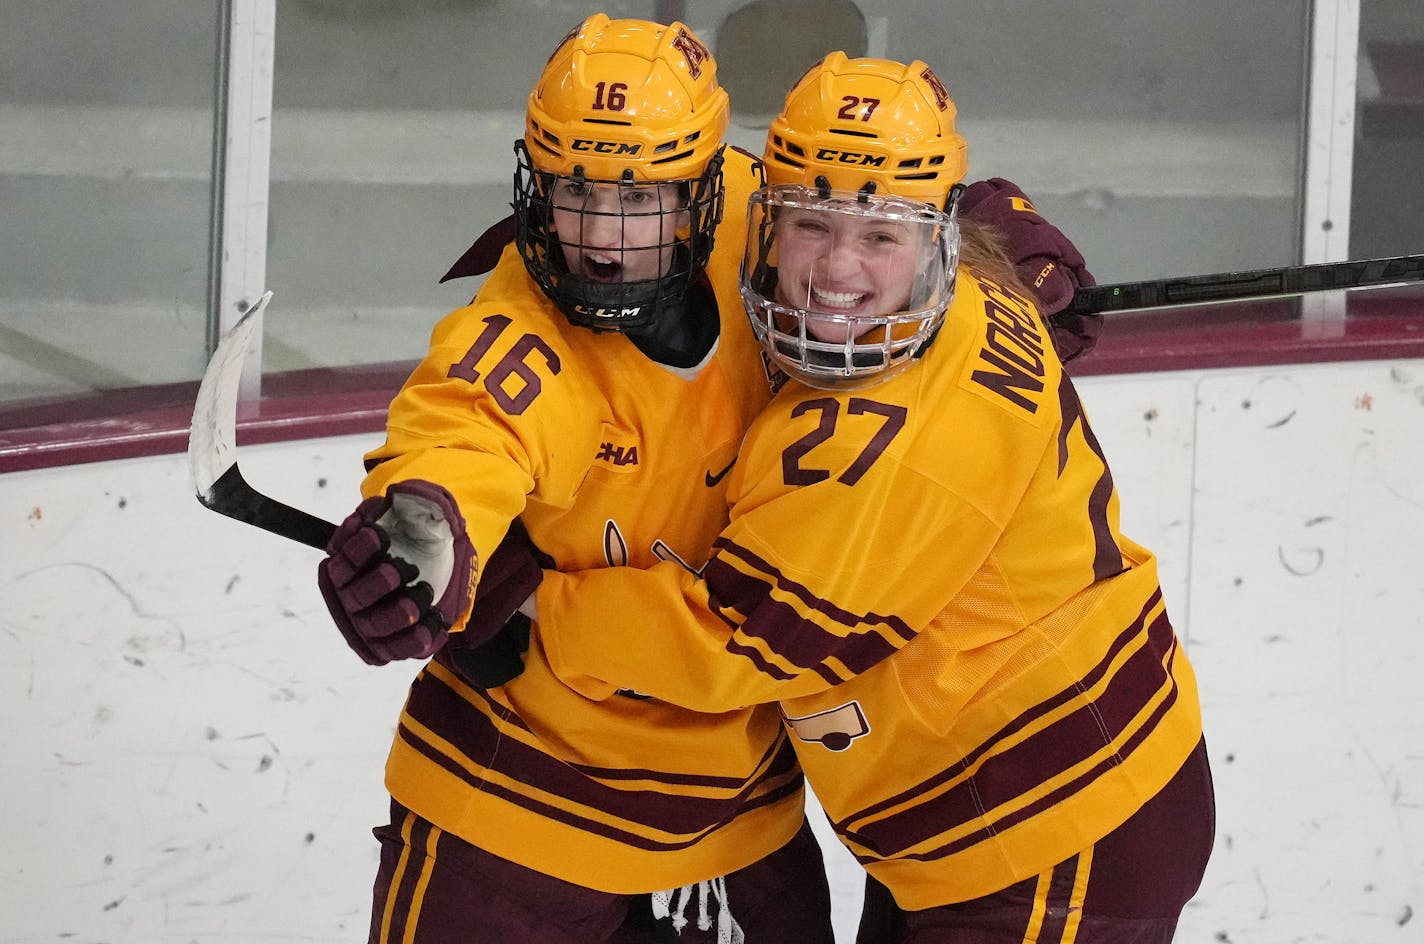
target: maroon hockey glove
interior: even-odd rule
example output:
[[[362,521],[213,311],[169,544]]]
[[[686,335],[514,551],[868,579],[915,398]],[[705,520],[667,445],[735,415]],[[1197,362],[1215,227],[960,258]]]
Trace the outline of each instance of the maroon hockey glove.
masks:
[[[534,546],[522,523],[516,520],[481,572],[471,614],[463,631],[452,635],[446,652],[459,673],[477,688],[491,688],[504,684],[523,672],[523,654],[529,645],[530,619],[518,611],[521,605],[541,582],[544,568],[554,568],[554,561]]]
[[[1065,363],[1090,351],[1096,343],[1102,320],[1101,314],[1052,318],[1070,304],[1077,288],[1096,284],[1080,252],[1059,229],[1043,219],[1027,196],[1014,184],[999,177],[969,185],[959,202],[959,215],[996,227],[1006,237],[1008,254],[1019,276],[1038,296],[1041,312],[1052,328],[1055,346]]]
[[[447,642],[449,628],[469,604],[474,554],[463,519],[451,495],[441,487],[425,481],[413,480],[392,484],[385,495],[366,499],[336,530],[327,546],[328,556],[318,566],[318,584],[332,616],[349,645],[367,664],[380,665],[395,660],[430,657]]]

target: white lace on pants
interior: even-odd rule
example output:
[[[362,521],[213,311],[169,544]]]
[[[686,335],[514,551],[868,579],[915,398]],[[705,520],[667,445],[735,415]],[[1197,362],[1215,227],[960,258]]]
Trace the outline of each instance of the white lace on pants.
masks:
[[[655,919],[670,918],[676,931],[680,934],[688,920],[684,913],[695,892],[698,898],[698,910],[697,925],[700,930],[711,930],[712,920],[709,911],[709,899],[714,899],[718,906],[717,927],[717,944],[744,944],[744,934],[732,915],[723,877],[713,879],[675,889],[651,894],[652,911]]]

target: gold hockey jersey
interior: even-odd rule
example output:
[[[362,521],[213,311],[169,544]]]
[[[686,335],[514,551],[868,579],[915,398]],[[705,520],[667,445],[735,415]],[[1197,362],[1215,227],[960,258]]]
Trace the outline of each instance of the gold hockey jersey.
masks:
[[[540,293],[510,246],[471,305],[451,313],[434,330],[430,351],[391,404],[385,444],[368,454],[364,495],[379,494],[395,481],[421,478],[444,485],[458,501],[479,560],[488,559],[514,517],[521,517],[535,543],[565,568],[644,567],[663,559],[702,565],[726,520],[726,476],[747,426],[770,398],[763,367],[736,293],[747,193],[755,183],[749,158],[728,152],[726,220],[708,271],[721,312],[720,340],[703,365],[681,371],[649,361],[625,336],[573,327]],[[443,828],[496,855],[571,882],[613,893],[648,893],[718,876],[762,858],[788,841],[803,822],[802,777],[774,706],[699,714],[664,702],[621,695],[593,701],[564,685],[549,669],[537,639],[532,642],[523,674],[498,689],[477,690],[465,684],[441,657],[427,665],[413,683],[388,760],[386,786],[398,801]]]
[[[549,575],[537,592],[538,633],[556,670],[591,697],[605,697],[616,683],[707,712],[779,699],[803,767],[841,840],[904,907],[916,910],[986,895],[1051,867],[1111,832],[1167,783],[1202,736],[1194,674],[1167,619],[1152,554],[1119,534],[1118,496],[1102,452],[1034,307],[1022,298],[962,270],[946,324],[920,364],[875,387],[831,394],[790,383],[751,428],[731,480],[732,519],[700,577],[675,567]]]

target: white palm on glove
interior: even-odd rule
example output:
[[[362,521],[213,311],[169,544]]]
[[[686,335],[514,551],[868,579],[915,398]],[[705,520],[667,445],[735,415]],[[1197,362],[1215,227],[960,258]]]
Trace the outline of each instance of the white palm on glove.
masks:
[[[419,479],[393,483],[385,495],[368,498],[336,529],[327,547],[328,555],[318,567],[318,584],[334,620],[351,647],[368,663],[378,665],[399,659],[428,658],[447,642],[448,631],[469,608],[475,567],[474,554],[462,517],[451,494],[440,486]]]
[[[441,599],[449,587],[455,564],[455,537],[441,507],[433,501],[415,494],[398,492],[391,495],[391,508],[376,521],[376,525],[385,531],[389,539],[388,554],[414,566],[419,573],[406,584],[422,581],[430,586],[434,600]]]

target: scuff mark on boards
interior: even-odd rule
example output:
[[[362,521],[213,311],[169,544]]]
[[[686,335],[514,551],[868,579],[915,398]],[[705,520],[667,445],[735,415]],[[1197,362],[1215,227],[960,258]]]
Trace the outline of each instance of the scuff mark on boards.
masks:
[[[1278,557],[1281,564],[1286,571],[1296,576],[1308,576],[1317,572],[1322,568],[1325,557],[1325,549],[1318,547],[1305,547],[1295,549],[1292,555],[1295,561],[1287,559],[1287,552],[1284,546],[1278,546]]]

